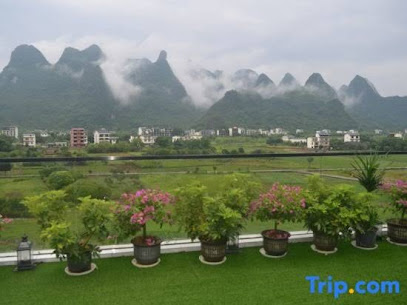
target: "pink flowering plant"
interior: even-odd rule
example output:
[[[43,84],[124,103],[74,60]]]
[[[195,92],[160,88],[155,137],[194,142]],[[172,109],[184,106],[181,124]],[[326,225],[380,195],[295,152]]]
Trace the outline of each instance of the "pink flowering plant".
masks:
[[[170,206],[173,202],[173,196],[169,193],[151,189],[141,189],[134,193],[124,193],[116,204],[114,212],[116,220],[116,227],[118,232],[118,236],[120,239],[132,236],[134,237],[133,242],[140,242],[145,245],[153,245],[161,241],[156,237],[147,235],[147,224],[153,222],[161,226],[165,223],[171,223],[171,215]],[[136,234],[142,230],[142,237],[136,237]]]
[[[268,192],[262,194],[255,200],[251,202],[250,209],[252,216],[261,221],[266,222],[274,220],[274,230],[277,231],[278,225],[285,222],[297,222],[302,220],[306,206],[306,202],[301,187],[297,186],[284,185],[277,183],[275,183]]]
[[[401,218],[400,222],[403,223],[407,223],[406,213],[407,209],[407,181],[406,181],[399,180],[394,183],[384,183],[381,187],[381,189],[385,192],[389,194],[391,199],[390,204],[394,210],[400,213],[401,213]]]

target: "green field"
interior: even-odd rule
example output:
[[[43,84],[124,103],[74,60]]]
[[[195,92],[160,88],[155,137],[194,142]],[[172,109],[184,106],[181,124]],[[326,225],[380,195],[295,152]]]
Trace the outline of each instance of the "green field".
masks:
[[[197,252],[161,255],[161,264],[154,268],[138,269],[132,266],[129,257],[95,260],[98,270],[84,277],[69,277],[64,272],[66,262],[41,264],[33,271],[13,273],[13,267],[0,267],[1,304],[62,304],[99,304],[253,304],[365,304],[390,305],[407,303],[405,269],[399,267],[407,265],[407,248],[391,245],[386,242],[379,242],[379,248],[374,251],[364,251],[354,248],[348,243],[341,243],[338,251],[335,255],[325,256],[312,252],[309,243],[291,244],[288,254],[284,259],[269,259],[260,255],[258,248],[244,249],[241,253],[228,255],[226,263],[219,266],[208,266],[199,262]],[[400,281],[400,294],[353,294],[345,293],[335,300],[333,294],[310,294],[310,283],[305,280],[305,276],[317,276],[326,281],[328,276],[332,276],[334,281],[345,281],[350,289],[358,281]]]
[[[265,190],[275,182],[305,186],[306,181],[309,163],[306,158],[290,158],[238,159],[196,160],[180,160],[109,162],[88,162],[84,165],[78,166],[65,166],[70,170],[82,173],[85,179],[97,182],[108,186],[112,192],[111,199],[115,200],[124,192],[132,192],[141,187],[150,188],[159,188],[166,191],[172,192],[178,187],[183,186],[194,181],[198,181],[207,186],[210,193],[215,193],[221,190],[225,174],[234,172],[247,174],[252,180],[260,182]],[[12,178],[7,176],[0,178],[0,197],[22,197],[41,193],[48,190],[48,186],[38,175],[43,166],[24,166],[20,164],[15,166],[11,173],[6,174],[19,176]],[[7,226],[7,230],[1,232],[0,251],[9,251],[14,250],[17,243],[23,233],[27,233],[34,242],[36,248],[43,248],[48,246],[41,243],[37,226],[33,219],[16,219],[14,223]],[[325,174],[349,177],[350,173],[349,168],[353,157],[316,157],[311,164],[311,171]],[[167,226],[161,229],[153,227],[150,232],[167,239],[185,237],[184,233],[173,227]],[[407,166],[407,156],[391,156],[383,160],[383,166],[402,167]],[[258,233],[270,225],[257,222],[249,222],[246,227],[245,233]],[[390,170],[386,172],[385,179],[407,179],[407,170]],[[354,181],[325,177],[326,181],[331,184],[345,183],[350,184],[362,190],[358,183]],[[301,224],[288,224],[284,228],[290,230],[297,230],[303,228]],[[383,220],[390,216],[382,211]],[[378,203],[385,202],[386,198],[379,198]],[[335,169],[332,171],[324,171],[327,169]],[[288,170],[289,172],[279,171]],[[298,170],[303,172],[294,172]]]

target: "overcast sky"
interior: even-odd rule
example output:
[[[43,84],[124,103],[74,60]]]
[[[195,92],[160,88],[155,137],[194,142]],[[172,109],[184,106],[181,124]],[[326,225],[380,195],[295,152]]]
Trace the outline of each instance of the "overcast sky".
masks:
[[[401,0],[315,0],[311,1],[291,0],[278,1],[266,0],[247,1],[239,0],[209,0],[203,1],[151,0],[0,0],[0,65],[1,69],[7,64],[11,52],[18,44],[32,44],[41,50],[50,62],[55,62],[66,46],[82,48],[96,42],[112,59],[146,57],[154,61],[161,49],[167,50],[169,61],[177,73],[187,65],[232,71],[241,68],[250,68],[267,74],[277,83],[286,72],[291,72],[302,84],[312,72],[320,72],[326,81],[337,88],[351,80],[357,73],[371,80],[382,95],[407,95],[407,1]]]

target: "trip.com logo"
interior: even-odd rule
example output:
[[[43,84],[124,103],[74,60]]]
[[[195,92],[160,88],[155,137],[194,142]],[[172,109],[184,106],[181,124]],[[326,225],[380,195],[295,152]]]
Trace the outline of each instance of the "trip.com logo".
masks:
[[[351,294],[355,294],[355,293],[363,295],[364,294],[400,294],[400,283],[397,281],[380,281],[382,282],[374,281],[359,281],[355,283],[354,288],[350,287],[347,282],[343,281],[334,281],[332,276],[328,276],[326,281],[321,280],[319,276],[306,276],[305,278],[309,283],[309,290],[311,294],[333,294],[334,298],[338,299],[340,295],[348,293]]]

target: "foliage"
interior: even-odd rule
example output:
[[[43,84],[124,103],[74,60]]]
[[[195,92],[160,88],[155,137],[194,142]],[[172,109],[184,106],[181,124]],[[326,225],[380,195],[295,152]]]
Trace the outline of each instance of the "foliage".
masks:
[[[85,179],[80,179],[69,185],[65,189],[67,196],[68,200],[72,202],[78,202],[78,198],[89,196],[96,199],[105,199],[111,197],[112,191],[106,184],[97,182],[91,180]]]
[[[354,213],[354,217],[352,218],[350,223],[352,228],[356,231],[363,233],[371,229],[376,225],[379,224],[379,220],[378,207],[372,202],[373,196],[371,193],[362,193],[356,194],[356,192],[353,196],[352,204]]]
[[[217,129],[226,128],[232,126],[244,126],[250,128],[269,128],[271,121],[274,127],[281,127],[290,130],[294,130],[300,126],[306,130],[316,130],[322,126],[335,130],[341,130],[358,125],[355,121],[346,111],[343,104],[338,99],[328,101],[321,97],[306,90],[301,89],[265,99],[260,95],[252,92],[239,92],[234,90],[226,92],[223,98],[211,106],[205,114],[196,125],[197,128],[206,128]]]
[[[59,171],[65,171],[66,169],[66,168],[59,166],[47,166],[45,167],[40,169],[39,172],[41,179],[45,180],[47,178],[54,172]]]
[[[271,220],[275,221],[274,229],[277,230],[278,223],[291,222],[297,222],[302,220],[306,206],[306,202],[300,187],[296,186],[282,185],[278,183],[274,183],[270,190],[266,193],[260,194],[259,198],[252,202],[250,207],[252,215],[262,222],[266,222]]]
[[[86,149],[88,153],[110,153],[131,152],[137,152],[142,150],[143,144],[139,139],[136,139],[131,142],[119,142],[115,144],[108,143],[92,144],[88,145]]]
[[[29,217],[30,215],[27,208],[24,204],[22,204],[23,195],[19,192],[11,192],[6,194],[2,197],[0,197],[0,214],[9,215],[7,216],[15,218],[20,217]]]
[[[3,135],[0,134],[0,152],[9,152],[13,150],[13,146],[14,138]]]
[[[62,259],[67,254],[79,258],[84,252],[91,251],[93,255],[97,255],[99,249],[90,243],[92,239],[102,240],[108,236],[107,224],[111,219],[111,212],[112,202],[97,199],[93,199],[89,197],[80,198],[80,204],[71,211],[76,214],[79,225],[74,225],[69,222],[67,218],[67,212],[68,202],[65,201],[66,195],[64,191],[51,191],[37,196],[27,197],[24,202],[28,207],[31,213],[36,217],[41,229],[41,238],[44,242],[48,242],[51,247],[55,249],[56,256]]]
[[[53,189],[58,190],[63,188],[75,182],[76,179],[72,173],[68,171],[56,171],[52,173],[48,177],[47,181],[48,185]]]
[[[283,143],[283,141],[281,137],[282,136],[271,136],[267,138],[266,143],[269,145],[275,145]]]
[[[390,195],[391,199],[390,203],[393,209],[397,212],[401,213],[401,219],[403,222],[407,222],[405,218],[407,210],[407,181],[398,180],[396,183],[386,183],[381,186],[381,189]]]
[[[116,204],[114,211],[116,228],[120,239],[130,236],[135,236],[139,231],[143,231],[143,242],[147,243],[155,241],[151,239],[147,239],[147,224],[150,222],[154,222],[160,225],[170,222],[171,217],[169,205],[173,203],[173,197],[168,193],[157,190],[146,189],[142,189],[134,193],[124,193]]]
[[[310,230],[323,233],[332,236],[336,236],[342,233],[344,237],[349,236],[350,232],[349,229],[351,220],[356,216],[352,208],[352,201],[354,193],[351,187],[346,185],[330,187],[324,183],[319,176],[310,176],[308,183],[308,187],[305,194],[307,205],[305,212],[305,226]]]
[[[371,192],[377,189],[381,183],[383,179],[384,174],[384,170],[380,166],[380,160],[378,154],[374,154],[367,157],[357,156],[356,159],[350,164],[353,168],[353,176],[357,178],[360,184],[369,192]]]
[[[35,217],[42,230],[50,226],[52,222],[61,222],[65,219],[68,208],[68,204],[66,201],[66,192],[59,190],[57,191],[51,191],[43,193],[39,195],[27,197],[24,199],[23,204],[28,207],[30,213]]]
[[[213,241],[220,240],[226,240],[235,237],[244,228],[244,222],[247,218],[249,213],[249,202],[254,198],[255,190],[258,189],[258,185],[254,183],[249,183],[244,175],[231,175],[226,178],[225,185],[222,192],[213,196],[208,195],[206,187],[198,183],[194,183],[177,189],[177,202],[175,206],[176,218],[178,223],[192,240],[196,238]]]
[[[0,171],[3,171],[6,175],[6,172],[11,171],[12,167],[12,163],[8,162],[0,162]]]
[[[150,155],[157,155],[180,154],[209,154],[216,153],[216,148],[212,146],[209,138],[196,139],[192,140],[177,140],[173,144],[170,137],[158,137],[155,142],[154,146],[150,147],[145,150],[145,154]]]

